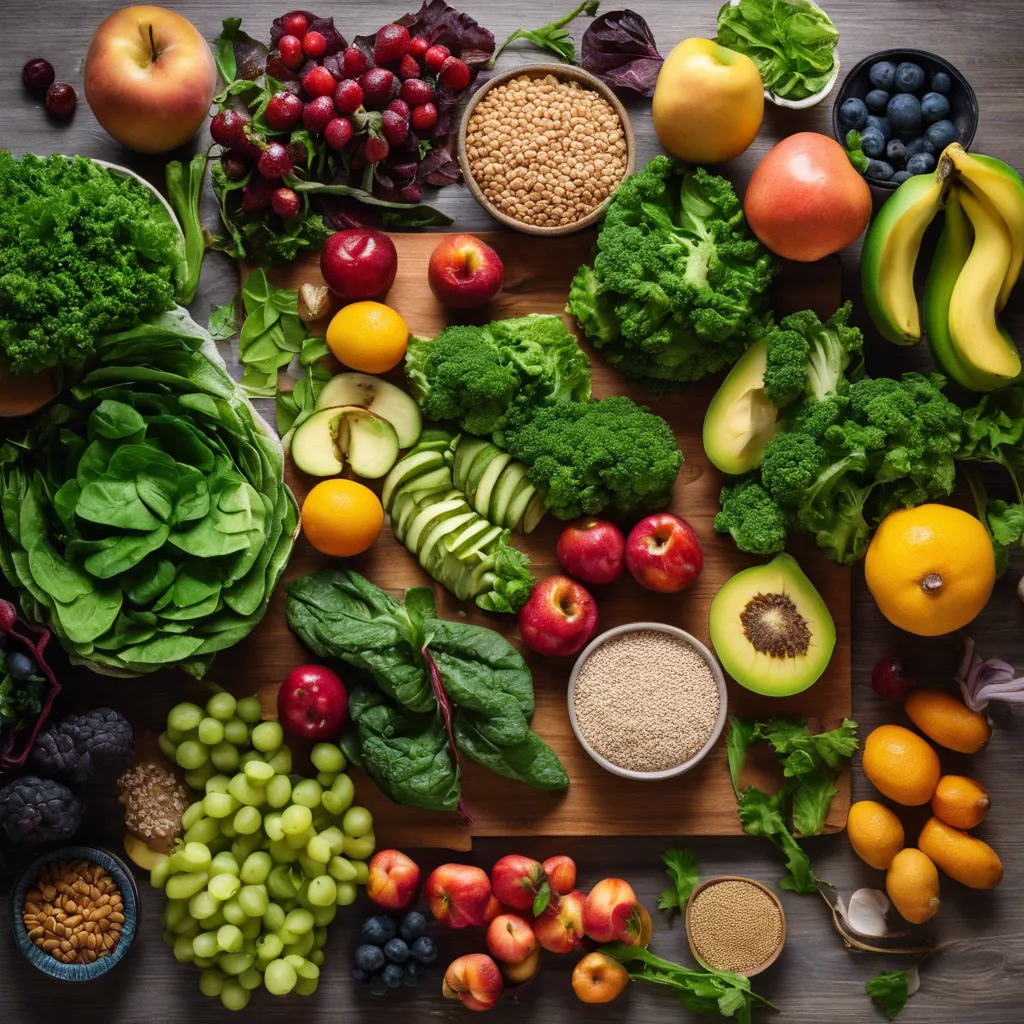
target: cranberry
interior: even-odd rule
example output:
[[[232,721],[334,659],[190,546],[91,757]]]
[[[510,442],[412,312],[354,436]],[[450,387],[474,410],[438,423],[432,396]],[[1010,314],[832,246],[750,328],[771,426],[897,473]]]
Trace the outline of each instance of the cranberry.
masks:
[[[46,108],[51,115],[61,118],[68,118],[74,113],[77,103],[77,93],[71,85],[66,83],[55,82],[47,88],[45,102]]]
[[[412,108],[410,116],[410,121],[412,128],[418,132],[426,131],[433,128],[437,124],[438,114],[436,108],[433,103],[429,102]]]
[[[46,91],[55,79],[55,70],[49,62],[41,58],[34,58],[25,64],[23,70],[23,83],[29,88],[41,92]]]
[[[421,202],[423,194],[421,185],[415,182],[410,182],[402,187],[399,191],[400,198],[403,202],[412,203],[417,203]]]
[[[409,124],[407,120],[394,111],[387,109],[382,114],[382,134],[390,146],[398,146],[405,142],[409,131]]]
[[[338,113],[347,115],[353,113],[362,106],[364,97],[362,88],[355,80],[347,79],[339,83],[334,92],[333,103]]]
[[[432,101],[434,94],[432,86],[427,82],[421,79],[409,79],[402,83],[399,95],[411,108]]]
[[[302,87],[309,96],[314,98],[333,95],[337,83],[329,70],[321,66],[313,66],[302,78]]]
[[[394,81],[394,76],[391,71],[380,68],[372,68],[361,76],[359,83],[363,91],[365,105],[374,108],[382,108],[391,100]]]
[[[254,177],[242,190],[242,197],[241,208],[243,212],[250,213],[262,211],[269,206],[274,186],[263,177]]]
[[[330,96],[322,96],[310,101],[304,106],[302,117],[303,123],[306,129],[315,133],[322,133],[328,124],[335,116],[334,102]]]
[[[268,144],[266,148],[261,155],[258,162],[258,169],[260,174],[270,181],[276,180],[290,173],[293,169],[292,161],[284,145],[274,142]]]
[[[300,208],[300,199],[296,192],[290,188],[283,187],[273,190],[270,201],[273,212],[284,219],[292,219],[298,215]]]
[[[361,50],[353,46],[347,48],[344,53],[342,61],[342,69],[345,77],[352,78],[357,78],[369,69],[370,63],[366,54]]]
[[[421,74],[421,68],[418,62],[411,56],[407,54],[400,61],[397,73],[400,79],[405,80],[415,78],[419,78]]]
[[[471,74],[468,64],[457,58],[449,57],[443,65],[439,76],[442,84],[454,91],[461,91],[469,85]]]
[[[384,159],[388,156],[390,149],[388,142],[384,138],[373,136],[369,136],[366,140],[363,148],[366,161],[370,163],[377,163]]]
[[[230,152],[226,152],[220,158],[221,166],[226,177],[230,180],[234,181],[241,180],[249,171],[250,163],[238,155]]]
[[[425,52],[423,58],[427,68],[435,72],[439,72],[443,66],[445,61],[450,57],[450,50],[446,47],[442,45],[435,45],[428,48]]]
[[[292,70],[297,69],[303,62],[302,42],[296,35],[284,35],[278,42],[278,51],[281,62],[288,68]]]
[[[327,144],[335,150],[341,150],[353,138],[353,126],[349,119],[341,117],[332,119],[323,131]]]
[[[296,11],[285,15],[282,19],[282,27],[285,33],[291,35],[301,38],[306,34],[309,22],[306,14]]]
[[[395,112],[404,119],[408,121],[410,114],[410,107],[403,99],[393,99],[388,105],[386,110]]]
[[[229,109],[220,112],[213,117],[210,126],[210,132],[214,142],[226,147],[231,146],[243,140],[245,127],[251,122],[249,116],[239,111]]]
[[[411,38],[409,50],[410,55],[417,59],[421,59],[424,56],[430,45],[428,40],[424,37],[418,36]]]
[[[871,680],[873,689],[884,698],[900,702],[904,701],[908,693],[916,684],[916,678],[914,672],[900,659],[893,657],[887,657],[879,661],[872,670]]]
[[[374,48],[374,63],[381,64],[397,62],[408,53],[411,42],[409,31],[405,26],[394,24],[388,24],[379,29],[376,34]]]
[[[326,38],[320,33],[315,31],[309,31],[302,39],[302,50],[305,56],[312,59],[319,58],[325,54],[327,46]]]
[[[302,116],[303,104],[300,98],[293,93],[282,91],[273,95],[268,102],[265,114],[266,120],[269,126],[276,131],[287,131],[294,127]]]

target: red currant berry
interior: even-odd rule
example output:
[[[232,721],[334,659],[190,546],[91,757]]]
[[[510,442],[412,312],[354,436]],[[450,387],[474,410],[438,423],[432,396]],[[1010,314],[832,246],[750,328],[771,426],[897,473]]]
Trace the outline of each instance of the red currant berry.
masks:
[[[429,41],[424,37],[419,36],[411,38],[409,52],[415,59],[421,59],[429,48]]]
[[[327,125],[324,131],[324,135],[327,143],[332,149],[339,150],[344,148],[353,136],[353,125],[347,118],[334,118]]]
[[[271,205],[273,212],[284,219],[292,219],[297,216],[300,210],[300,201],[296,192],[290,188],[282,187],[274,190],[271,196]]]
[[[295,36],[301,39],[307,32],[309,22],[306,14],[296,11],[285,15],[282,19],[282,27],[285,33]]]
[[[278,42],[278,52],[281,63],[291,70],[297,69],[303,63],[302,42],[296,35],[284,35]]]
[[[285,146],[279,143],[273,142],[268,144],[266,148],[261,155],[258,162],[258,169],[260,174],[269,181],[274,181],[281,178],[293,170],[293,164]]]
[[[327,42],[325,37],[321,33],[314,31],[309,31],[302,39],[302,49],[305,56],[311,59],[317,59],[325,54],[327,46]]]

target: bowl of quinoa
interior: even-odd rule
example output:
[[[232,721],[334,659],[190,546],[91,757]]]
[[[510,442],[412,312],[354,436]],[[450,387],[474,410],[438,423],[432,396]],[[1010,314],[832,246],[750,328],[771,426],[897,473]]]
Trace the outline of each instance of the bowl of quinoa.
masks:
[[[722,670],[712,653],[692,635],[674,626],[652,622],[639,622],[613,628],[597,636],[581,653],[570,675],[567,697],[570,724],[579,743],[593,760],[610,772],[633,780],[652,781],[680,775],[698,765],[721,735],[727,716],[727,690]]]
[[[611,89],[590,73],[576,66],[546,63],[516,68],[490,79],[474,95],[465,110],[458,139],[458,155],[463,175],[472,194],[491,216],[509,228],[536,235],[565,235],[593,225],[602,217],[614,191],[635,168],[635,142],[625,108]]]

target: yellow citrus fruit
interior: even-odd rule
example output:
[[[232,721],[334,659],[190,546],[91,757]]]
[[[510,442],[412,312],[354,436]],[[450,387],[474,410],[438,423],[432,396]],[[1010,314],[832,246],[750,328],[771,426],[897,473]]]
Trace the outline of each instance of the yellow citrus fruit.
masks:
[[[984,820],[991,806],[986,789],[979,783],[967,777],[951,775],[941,777],[931,800],[932,813],[946,824],[959,829],[969,829],[977,826]]]
[[[303,531],[312,546],[324,554],[341,557],[354,556],[368,549],[378,537],[383,521],[383,509],[377,496],[366,486],[351,480],[333,479],[320,482],[310,491],[302,505],[301,518]]]
[[[939,908],[939,876],[935,865],[930,858],[919,849],[908,848],[899,852],[893,859],[886,876],[886,891],[895,908],[906,921],[915,924],[921,924],[935,915]]]
[[[991,728],[985,715],[972,710],[956,697],[944,691],[924,688],[910,691],[906,698],[904,707],[907,715],[917,728],[934,742],[949,749],[965,754],[974,753],[987,743],[991,736]]]
[[[904,846],[904,829],[898,818],[890,809],[875,801],[866,800],[857,802],[850,808],[847,825],[848,836],[854,852],[868,865],[879,870],[887,869],[896,855]]]
[[[993,887],[1001,881],[1003,874],[1003,867],[997,854],[988,844],[964,831],[952,827],[935,817],[930,817],[920,833],[918,845],[945,874],[964,885],[972,888],[985,889]]]
[[[379,374],[394,368],[404,357],[408,343],[409,331],[404,319],[392,308],[374,301],[360,301],[345,306],[334,316],[327,330],[326,341],[333,354],[348,367],[364,373]]]
[[[878,726],[866,739],[863,754],[863,769],[869,780],[883,795],[902,805],[915,806],[927,803],[934,792],[941,773],[939,759],[933,748],[918,735],[903,727],[894,725]]]
[[[995,580],[995,562],[992,544],[983,526],[975,516],[945,505],[925,504],[912,509],[892,511],[880,524],[867,550],[865,561],[866,581],[879,608],[888,620],[900,628],[919,635],[934,636],[957,630],[973,620],[989,600]]]

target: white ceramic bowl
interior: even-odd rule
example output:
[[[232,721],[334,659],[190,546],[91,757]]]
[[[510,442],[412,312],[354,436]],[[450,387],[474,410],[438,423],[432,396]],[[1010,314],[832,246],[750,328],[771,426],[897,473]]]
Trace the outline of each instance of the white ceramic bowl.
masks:
[[[654,781],[673,777],[687,772],[699,764],[716,743],[722,733],[728,715],[726,682],[719,663],[707,647],[690,634],[681,629],[667,624],[654,622],[636,622],[612,628],[595,637],[580,654],[570,675],[567,692],[568,712],[571,726],[577,740],[588,755],[604,769],[619,776],[638,781]],[[666,633],[688,644],[701,655],[709,667],[715,679],[719,695],[720,707],[715,725],[706,743],[693,757],[678,766],[657,771],[647,772],[628,769],[615,764],[596,751],[584,737],[575,714],[574,699],[576,680],[585,661],[599,647],[609,640],[627,633],[641,631],[658,631]]]

